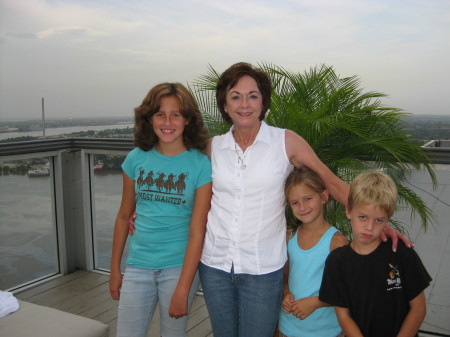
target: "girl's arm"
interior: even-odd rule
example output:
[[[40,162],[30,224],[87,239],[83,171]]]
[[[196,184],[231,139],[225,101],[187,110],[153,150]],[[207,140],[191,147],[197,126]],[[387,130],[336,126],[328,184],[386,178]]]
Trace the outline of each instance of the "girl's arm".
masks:
[[[410,309],[402,324],[401,328],[397,336],[398,337],[412,337],[416,335],[425,317],[426,313],[426,304],[424,292],[422,291],[419,295],[409,302],[410,306]]]
[[[199,187],[196,191],[193,211],[192,213],[189,231],[189,239],[181,274],[176,288],[172,297],[171,303],[168,314],[172,317],[178,318],[188,314],[188,297],[191,286],[197,270],[201,255],[206,228],[207,216],[210,206],[212,194],[212,184],[211,182]]]
[[[339,307],[335,307],[335,311],[340,325],[344,332],[346,336],[347,337],[364,337],[356,323],[352,318],[350,315],[350,312],[348,308]]]
[[[120,268],[121,261],[125,244],[128,236],[128,220],[135,208],[135,191],[134,187],[135,181],[130,178],[123,172],[123,187],[121,204],[115,221],[113,241],[112,253],[110,269],[111,269],[109,284],[110,293],[112,298],[117,301],[120,297],[120,288],[122,284],[122,274]]]
[[[350,189],[348,184],[339,178],[324,164],[322,162],[311,147],[301,136],[290,130],[286,130],[285,133],[286,152],[291,164],[297,167],[306,166],[316,172],[324,182],[326,187],[329,191],[333,198],[346,207],[347,206],[349,191]],[[397,231],[386,225],[385,233],[392,238],[392,247],[393,251],[396,251],[398,239],[399,238],[404,242],[407,247],[412,247],[411,242],[404,236]],[[385,235],[382,240],[386,241]]]
[[[322,307],[326,307],[330,306],[328,303],[324,302],[319,299],[319,296],[310,296],[312,297],[307,297],[299,299],[293,302],[292,307],[292,313],[298,318],[302,320],[306,318],[317,309]]]

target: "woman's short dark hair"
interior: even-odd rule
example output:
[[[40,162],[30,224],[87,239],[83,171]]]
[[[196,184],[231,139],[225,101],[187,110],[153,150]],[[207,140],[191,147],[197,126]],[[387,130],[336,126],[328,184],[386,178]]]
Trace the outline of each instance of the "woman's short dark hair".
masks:
[[[266,72],[258,68],[253,67],[250,63],[241,62],[233,65],[223,72],[217,83],[216,90],[216,99],[218,108],[224,120],[228,123],[232,123],[230,116],[225,112],[226,96],[229,89],[233,88],[242,77],[247,75],[253,78],[256,82],[259,90],[262,96],[262,110],[259,119],[263,120],[268,109],[269,109],[271,101],[271,80]]]
[[[145,151],[152,149],[158,143],[158,138],[154,131],[151,123],[151,119],[154,114],[159,111],[162,97],[168,97],[172,96],[177,97],[180,103],[180,113],[188,122],[183,131],[183,142],[187,149],[193,148],[203,150],[206,148],[208,135],[207,130],[204,125],[203,119],[196,101],[190,92],[181,83],[169,83],[165,82],[157,85],[150,90],[139,107],[135,107],[134,145]]]

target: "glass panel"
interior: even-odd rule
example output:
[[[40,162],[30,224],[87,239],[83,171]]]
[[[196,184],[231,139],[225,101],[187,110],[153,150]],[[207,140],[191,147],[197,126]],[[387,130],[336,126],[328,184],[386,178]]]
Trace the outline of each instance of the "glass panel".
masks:
[[[48,276],[59,273],[59,264],[58,260],[56,228],[53,222],[54,199],[52,195],[53,185],[52,158],[36,158],[27,160],[0,162],[0,289],[5,290]]]
[[[99,269],[110,270],[110,265],[111,253],[115,219],[120,206],[122,190],[122,174],[121,165],[126,156],[121,155],[94,155],[94,186],[95,212],[94,216],[95,222],[95,233],[96,241],[94,245],[96,259],[95,268]],[[124,271],[124,262],[126,258],[126,246],[122,260],[122,271]]]

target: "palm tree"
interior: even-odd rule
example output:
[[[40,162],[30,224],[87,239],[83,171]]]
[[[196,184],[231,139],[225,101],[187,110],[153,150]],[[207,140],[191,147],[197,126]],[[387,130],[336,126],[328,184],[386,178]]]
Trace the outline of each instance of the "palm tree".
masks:
[[[436,177],[425,150],[411,140],[402,125],[401,117],[408,114],[401,110],[383,105],[380,99],[387,95],[377,92],[365,92],[360,87],[360,79],[356,76],[340,78],[333,68],[325,65],[314,67],[303,73],[295,73],[267,63],[257,65],[269,74],[273,84],[271,108],[266,117],[267,123],[274,126],[291,129],[303,137],[312,147],[323,162],[337,175],[348,182],[361,172],[369,170],[383,170],[396,182],[399,193],[399,207],[411,207],[411,216],[420,215],[425,230],[434,219],[434,214],[418,195],[405,185],[407,174],[413,169],[426,169],[436,185]],[[189,86],[197,100],[211,134],[224,133],[229,127],[223,122],[215,101],[215,85],[220,74],[209,65],[208,74],[201,76]],[[332,201],[330,210],[327,214],[329,220],[348,236],[351,230],[342,205]],[[401,231],[405,231],[402,223],[392,219],[392,224]]]

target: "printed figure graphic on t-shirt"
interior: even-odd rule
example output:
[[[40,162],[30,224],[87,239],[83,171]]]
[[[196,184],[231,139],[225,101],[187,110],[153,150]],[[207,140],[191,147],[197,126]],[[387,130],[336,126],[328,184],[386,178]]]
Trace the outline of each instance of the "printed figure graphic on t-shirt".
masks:
[[[150,171],[144,181],[144,182],[147,186],[147,188],[150,188],[154,183],[153,175],[153,171]]]
[[[390,269],[389,273],[388,274],[389,278],[387,280],[387,289],[388,291],[396,289],[401,289],[401,280],[399,271],[397,267],[396,266],[394,267],[390,262],[388,265]]]
[[[140,170],[139,168],[139,171],[140,173],[136,183],[139,187],[140,188],[145,182],[143,176],[145,172],[145,170],[141,168]]]
[[[183,195],[186,188],[186,180],[190,173],[183,173],[177,174],[171,173],[157,172],[158,177],[155,180],[153,177],[154,171],[149,171],[147,175],[145,171],[142,167],[139,171],[140,173],[136,183],[140,191],[151,192],[157,192],[166,194],[170,194]],[[143,178],[146,174],[146,179]],[[178,180],[174,181],[175,177]]]
[[[185,179],[188,177],[188,173],[182,173],[178,176],[178,180],[175,184],[177,189],[177,194],[180,194],[180,196],[185,189],[186,187]]]
[[[173,180],[173,179],[175,176],[176,175],[172,174],[173,173],[169,174],[167,179],[164,183],[164,188],[166,192],[170,193],[172,189],[176,188],[175,187],[175,184]]]

